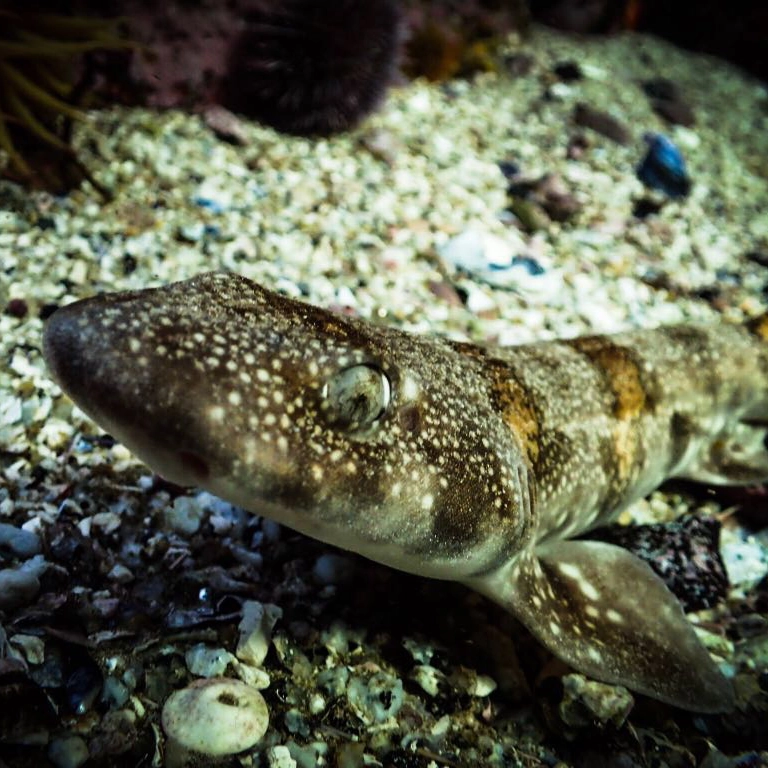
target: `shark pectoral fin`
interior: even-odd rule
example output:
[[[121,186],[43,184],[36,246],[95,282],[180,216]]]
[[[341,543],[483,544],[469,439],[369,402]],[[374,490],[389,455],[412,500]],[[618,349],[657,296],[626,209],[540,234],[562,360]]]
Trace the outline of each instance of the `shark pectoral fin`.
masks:
[[[523,556],[511,567],[499,571],[471,585],[514,613],[551,652],[580,672],[606,682],[624,685],[633,690],[689,710],[704,712],[721,712],[733,708],[733,691],[730,683],[720,672],[696,636],[677,601],[649,566],[627,551],[606,543],[586,541],[565,541],[545,545]]]
[[[738,422],[728,433],[711,442],[694,461],[681,472],[680,476],[697,481],[718,484],[749,484],[765,482],[768,478],[768,450],[766,446],[768,431],[765,426]]]

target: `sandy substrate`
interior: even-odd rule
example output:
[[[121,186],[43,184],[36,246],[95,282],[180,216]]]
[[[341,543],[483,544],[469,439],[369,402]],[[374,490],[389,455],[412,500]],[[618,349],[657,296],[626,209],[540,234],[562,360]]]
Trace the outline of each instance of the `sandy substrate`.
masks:
[[[112,443],[50,381],[40,354],[42,319],[53,307],[99,292],[164,284],[213,269],[231,270],[298,298],[410,330],[503,344],[685,321],[736,322],[766,309],[768,278],[768,92],[729,66],[638,35],[581,41],[538,29],[526,42],[509,41],[508,55],[532,57],[527,75],[504,72],[441,85],[415,84],[393,91],[383,109],[352,136],[317,142],[288,138],[246,123],[242,147],[221,141],[198,116],[119,109],[94,114],[77,138],[84,161],[115,198],[106,204],[89,186],[58,199],[0,182],[0,306],[8,308],[0,323],[0,519],[38,535],[44,550],[32,566],[40,586],[6,609],[1,625],[30,672],[23,685],[0,687],[0,709],[12,707],[43,745],[0,748],[7,765],[41,765],[41,754],[63,767],[65,758],[89,750],[98,766],[161,761],[160,708],[170,692],[202,674],[257,675],[272,717],[268,734],[242,765],[290,765],[284,745],[297,765],[489,766],[587,764],[596,749],[610,765],[643,765],[651,752],[672,765],[696,765],[717,750],[730,755],[765,748],[766,608],[766,517],[727,517],[722,541],[734,585],[730,602],[701,616],[711,646],[737,681],[740,709],[733,716],[700,718],[639,699],[627,725],[615,726],[603,693],[596,713],[565,721],[557,704],[563,696],[520,670],[513,649],[540,667],[539,650],[506,616],[464,589],[405,577],[255,519],[210,497],[163,486],[120,446]],[[681,201],[646,191],[634,172],[648,148],[643,135],[657,131],[672,137],[685,155],[693,190]],[[508,182],[499,164],[515,164],[527,181],[553,173],[571,208],[562,222],[542,214],[526,232],[509,211]],[[257,670],[196,646],[235,653],[240,604],[245,600],[279,605],[283,617],[265,633],[272,649]],[[730,506],[727,498],[682,490],[655,493],[628,514],[643,523],[700,508],[719,515]],[[670,127],[653,110],[639,83],[659,76],[671,79],[697,116],[693,127]],[[630,133],[625,145],[573,123],[574,107],[581,102],[614,115]],[[50,692],[59,714],[37,723],[32,712],[37,682]],[[566,84],[553,73],[556,63],[577,61],[583,77]],[[68,686],[69,675],[84,668],[82,688]],[[30,552],[9,558],[8,567],[35,559]],[[658,212],[638,217],[640,200]],[[575,740],[562,742],[543,723]]]

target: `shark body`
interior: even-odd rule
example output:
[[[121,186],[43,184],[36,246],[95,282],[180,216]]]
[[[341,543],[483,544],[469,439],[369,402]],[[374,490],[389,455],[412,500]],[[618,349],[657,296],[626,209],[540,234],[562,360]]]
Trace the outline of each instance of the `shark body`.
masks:
[[[411,573],[463,582],[509,609],[554,654],[581,672],[694,711],[717,712],[733,707],[732,688],[698,640],[675,598],[645,563],[617,546],[571,538],[614,519],[619,511],[673,476],[715,483],[748,483],[768,480],[768,321],[759,318],[748,325],[681,326],[496,349],[417,335],[348,318],[285,297],[231,274],[210,273],[162,288],[98,296],[66,306],[52,315],[45,330],[44,354],[55,379],[84,411],[164,477],[183,485],[197,485],[309,535]]]

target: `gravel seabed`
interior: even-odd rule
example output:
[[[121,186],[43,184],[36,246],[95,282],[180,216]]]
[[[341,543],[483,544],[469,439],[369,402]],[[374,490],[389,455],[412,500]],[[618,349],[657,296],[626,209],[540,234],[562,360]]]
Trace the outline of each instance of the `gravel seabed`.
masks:
[[[0,182],[0,307],[21,298],[29,310],[24,318],[0,314],[0,521],[22,525],[49,541],[66,517],[86,539],[97,538],[107,554],[100,583],[57,572],[67,589],[124,599],[139,579],[127,542],[150,548],[166,537],[162,555],[170,573],[198,568],[195,536],[225,537],[235,530],[256,536],[258,587],[247,598],[280,605],[285,614],[264,669],[273,681],[264,691],[273,719],[264,744],[232,764],[299,765],[532,765],[579,764],[578,746],[565,748],[547,736],[513,684],[521,676],[494,651],[478,662],[477,622],[508,627],[508,619],[457,587],[426,585],[346,555],[328,555],[330,549],[265,523],[252,532],[239,513],[204,496],[180,496],[199,511],[198,525],[183,526],[173,492],[156,488],[145,468],[120,447],[93,438],[100,432],[49,380],[40,354],[41,312],[96,292],[156,286],[212,269],[231,270],[293,296],[414,331],[503,344],[685,321],[738,321],[766,310],[768,263],[768,91],[723,62],[679,50],[656,39],[635,35],[583,40],[536,28],[528,40],[509,39],[508,51],[533,56],[531,72],[520,77],[491,73],[441,85],[416,83],[392,90],[383,108],[352,135],[320,141],[287,138],[257,125],[242,124],[247,143],[239,147],[218,139],[200,116],[120,108],[94,113],[75,138],[82,158],[115,199],[105,203],[88,184],[62,198]],[[93,637],[93,656],[131,695],[48,730],[57,745],[86,742],[96,765],[137,749],[145,733],[159,734],[159,702],[126,675],[129,645],[120,646],[121,623],[104,621],[116,638]],[[565,223],[550,222],[532,234],[521,231],[510,214],[501,161],[517,163],[526,179],[556,173],[581,209]],[[648,132],[664,132],[683,150],[694,187],[687,199],[665,202],[658,215],[633,217],[636,200],[650,196],[635,175]],[[530,256],[543,270],[510,269],[503,289],[456,270],[440,255],[450,239],[468,230],[478,233],[500,259]],[[766,573],[766,534],[729,522],[724,533],[726,555],[742,596]],[[694,128],[669,127],[653,111],[638,83],[661,75],[675,82],[697,116]],[[617,755],[676,743],[697,721],[671,709],[641,737],[611,730]],[[391,630],[383,617],[392,615],[402,589],[428,601],[404,614],[419,625],[404,660],[383,654],[380,638]],[[181,658],[196,641],[236,651],[231,632],[196,626],[182,638],[161,626],[138,630],[131,624],[132,642],[176,645]],[[633,139],[624,146],[571,122],[577,102],[610,112],[630,129]],[[642,522],[665,519],[701,504],[684,492],[657,492],[626,515]],[[122,751],[104,744],[113,713],[124,713],[137,737]],[[353,675],[348,687],[328,680],[322,702],[295,693],[316,685],[317,668]],[[556,80],[553,65],[577,60],[584,77],[567,85]],[[19,606],[6,611],[6,634],[24,635]],[[589,142],[580,159],[567,159],[566,147],[578,132]],[[191,677],[174,668],[164,695]],[[722,752],[740,752],[739,738],[722,738]],[[752,665],[755,681],[765,670],[765,650]],[[717,742],[720,730],[699,725],[700,736]],[[371,703],[385,689],[392,712]],[[733,645],[709,639],[724,656],[733,655]],[[426,681],[422,668],[434,669],[443,682]],[[725,506],[716,498],[705,506],[717,514]],[[393,743],[402,754],[381,762]],[[744,749],[768,748],[745,737]],[[765,614],[756,637],[766,642]],[[307,649],[324,647],[322,662]],[[434,657],[449,656],[440,673]],[[431,686],[451,694],[430,695]]]

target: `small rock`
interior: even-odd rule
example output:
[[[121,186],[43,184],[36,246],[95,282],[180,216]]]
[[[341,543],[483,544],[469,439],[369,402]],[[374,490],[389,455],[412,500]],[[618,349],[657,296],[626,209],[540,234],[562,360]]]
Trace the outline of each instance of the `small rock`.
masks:
[[[576,672],[563,677],[563,697],[559,707],[559,713],[564,724],[573,728],[579,728],[611,725],[617,728],[622,726],[634,705],[634,699],[627,689],[621,686],[615,686],[588,679]]]
[[[287,744],[292,756],[297,763],[298,768],[316,768],[321,765],[334,765],[328,761],[328,755],[329,749],[328,744],[322,741],[314,741],[302,746],[291,740]]]
[[[48,750],[48,759],[58,768],[78,768],[88,760],[89,754],[87,743],[80,736],[70,736],[63,738],[58,738],[51,741]]]
[[[269,675],[265,670],[240,661],[233,655],[232,667],[238,678],[247,684],[259,690],[266,690],[271,684],[271,679]]]
[[[192,222],[194,223],[184,224],[178,227],[176,236],[179,241],[193,244],[199,242],[205,236],[205,226],[203,222]]]
[[[4,523],[0,523],[0,557],[9,555],[25,559],[40,553],[42,549],[40,538],[35,533]]]
[[[374,129],[364,134],[360,141],[361,144],[372,156],[390,166],[394,166],[398,154],[400,149],[394,136],[391,132],[380,129]]]
[[[9,610],[32,602],[40,588],[39,580],[36,574],[28,571],[9,569],[0,570],[0,609]]]
[[[609,114],[595,109],[583,103],[579,103],[575,108],[573,118],[576,125],[588,128],[620,144],[628,144],[631,139],[631,134],[628,128],[616,118]]]
[[[66,700],[72,712],[81,716],[90,710],[103,687],[103,675],[98,665],[87,653],[81,653],[72,664],[72,668],[66,679],[64,689]]]
[[[695,124],[695,115],[692,108],[684,99],[678,87],[671,81],[666,78],[656,78],[644,82],[642,86],[644,91],[651,101],[651,105],[655,112],[670,123],[689,127]]]
[[[440,689],[446,685],[446,675],[431,665],[416,665],[409,676],[430,696],[435,697],[440,691]]]
[[[182,747],[191,751],[208,755],[227,755],[242,752],[259,742],[266,732],[269,720],[267,705],[259,691],[241,681],[223,678],[212,678],[194,681],[187,687],[172,694],[165,703],[162,713],[162,726],[168,737]]]
[[[571,60],[565,61],[556,63],[553,71],[558,78],[564,82],[571,82],[579,80],[584,76],[578,62]]]
[[[110,676],[104,680],[102,691],[102,700],[110,705],[110,709],[117,709],[123,707],[128,702],[131,692],[127,686],[120,680],[114,677]]]
[[[672,100],[679,98],[680,93],[678,87],[669,78],[660,77],[650,79],[645,81],[641,84],[643,90],[648,97],[653,99]]]
[[[566,150],[566,156],[569,160],[573,160],[577,161],[583,158],[590,145],[588,138],[583,133],[578,133],[569,138]]]
[[[208,678],[221,677],[235,657],[223,648],[209,648],[204,643],[199,643],[188,650],[185,654],[185,661],[188,669],[194,675]]]
[[[249,143],[247,134],[242,122],[234,113],[219,105],[213,105],[206,108],[203,113],[203,118],[205,123],[215,134],[220,139],[229,143],[240,146],[245,146]]]
[[[358,768],[367,764],[364,755],[365,753],[366,745],[362,743],[354,743],[351,742],[341,745],[336,754],[336,768]],[[386,765],[394,765],[394,763],[385,762]]]
[[[312,572],[313,578],[319,584],[326,586],[348,583],[354,574],[354,564],[349,558],[333,553],[326,553],[316,559]]]
[[[502,160],[497,163],[498,167],[505,179],[512,180],[519,176],[522,171],[520,166],[515,160]]]
[[[503,61],[504,68],[510,76],[514,78],[523,77],[529,74],[533,69],[536,63],[535,58],[527,53],[517,52],[504,56]]]
[[[749,261],[762,267],[768,268],[768,252],[755,251],[751,251],[745,254],[745,258]]]
[[[178,533],[183,535],[190,536],[194,534],[198,531],[205,512],[196,498],[188,496],[178,496],[174,501],[172,506],[165,510],[164,519],[169,528]]]
[[[45,659],[45,645],[42,639],[32,635],[20,634],[16,634],[10,637],[9,642],[15,647],[19,648],[22,652],[26,661],[30,664],[35,665],[39,665],[43,663]]]
[[[26,300],[19,298],[11,298],[8,302],[5,308],[4,313],[9,316],[13,317],[17,319],[22,319],[26,317],[28,313],[28,306]]]
[[[456,688],[465,692],[472,696],[481,698],[490,695],[498,687],[496,682],[490,677],[486,675],[480,675],[476,671],[460,667],[451,674],[450,681]]]
[[[135,577],[132,571],[124,565],[120,563],[116,563],[107,575],[107,578],[119,584],[128,584],[134,581]]]
[[[641,220],[650,216],[658,214],[664,206],[664,200],[657,200],[650,197],[643,197],[633,202],[632,215]]]
[[[581,210],[581,205],[559,174],[548,173],[539,178],[514,180],[508,187],[508,194],[513,198],[522,198],[540,207],[552,221],[565,222]]]
[[[257,667],[262,664],[267,654],[272,635],[272,631],[276,623],[282,616],[282,609],[272,604],[265,604],[255,601],[246,601],[243,605],[243,615],[238,627],[240,635],[235,655],[243,662]]]
[[[654,111],[667,122],[673,125],[679,125],[687,127],[694,126],[696,121],[695,115],[692,109],[687,103],[680,101],[667,101],[655,99],[651,101],[651,105]]]
[[[89,263],[81,259],[79,259],[74,261],[71,265],[69,273],[69,280],[76,285],[84,285],[88,280]]]
[[[522,197],[510,196],[508,209],[516,218],[520,228],[527,233],[534,233],[540,231],[546,231],[552,222],[540,205],[534,201]]]
[[[403,684],[401,680],[384,672],[378,672],[366,680],[360,677],[353,677],[348,684],[346,695],[350,706],[360,720],[367,725],[382,723],[397,715],[404,702],[404,695]]]
[[[430,281],[429,286],[430,292],[439,299],[454,307],[458,307],[463,306],[463,301],[461,296],[455,287],[445,280],[439,281]]]
[[[297,768],[297,763],[293,758],[288,747],[281,745],[270,747],[267,753],[267,757],[269,768]]]
[[[97,513],[90,518],[90,523],[92,528],[98,530],[99,533],[107,535],[111,534],[118,530],[122,522],[121,516],[114,512],[109,511],[107,512],[101,512]]]

